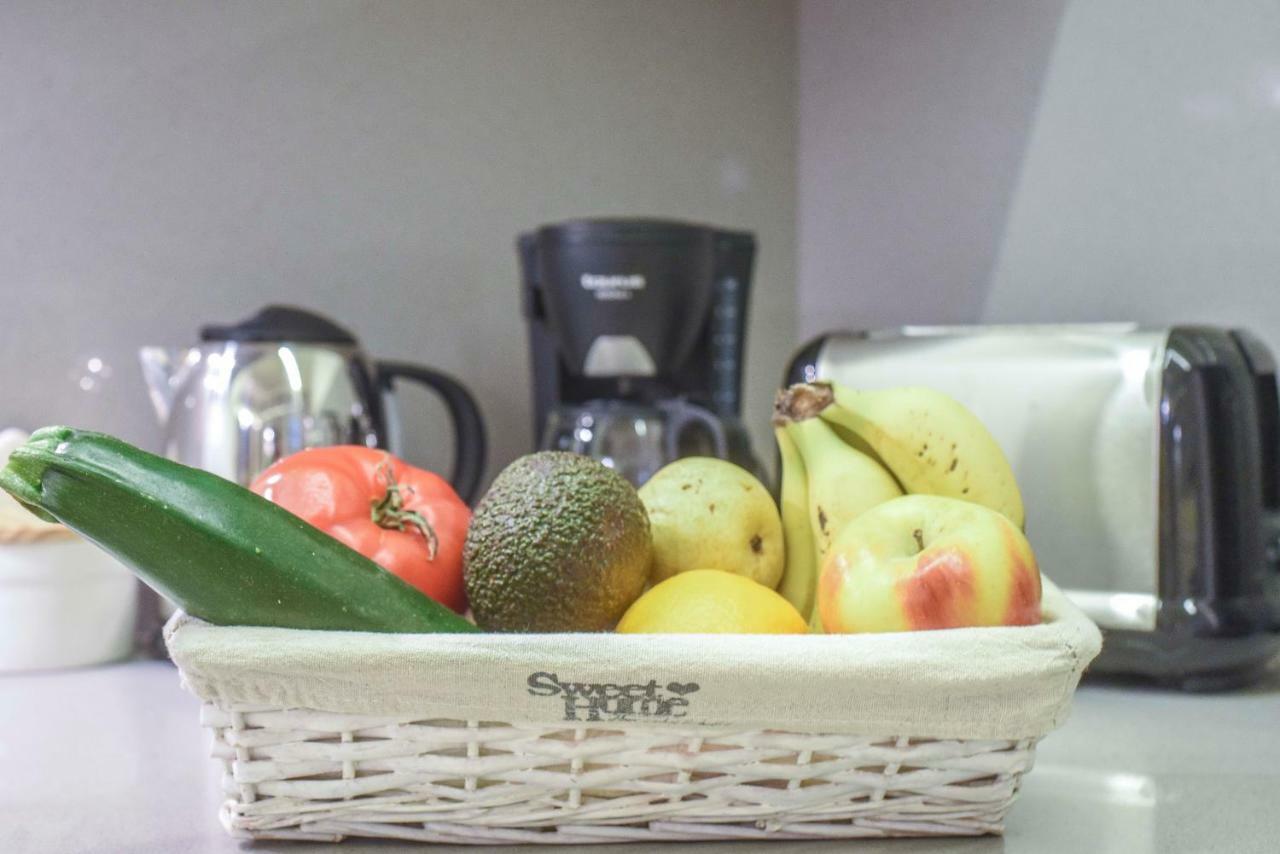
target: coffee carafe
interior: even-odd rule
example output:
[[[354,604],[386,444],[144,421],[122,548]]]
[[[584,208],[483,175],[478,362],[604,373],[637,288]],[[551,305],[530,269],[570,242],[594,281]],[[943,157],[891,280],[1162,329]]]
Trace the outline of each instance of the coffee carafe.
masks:
[[[709,455],[731,460],[761,477],[763,473],[740,419],[742,374],[749,293],[755,242],[752,234],[675,221],[647,219],[594,219],[546,225],[519,237],[524,315],[529,328],[534,396],[533,445],[587,453],[623,473],[639,486],[662,464],[683,456]]]
[[[198,345],[185,348],[143,347],[140,353],[144,376],[164,434],[164,450],[169,457],[245,484],[275,460],[304,448],[338,444],[357,444],[399,452],[400,426],[394,414],[393,383],[403,379],[423,385],[442,398],[453,425],[454,455],[450,481],[461,497],[469,502],[475,499],[485,466],[486,443],[483,419],[472,396],[459,382],[437,371],[414,364],[369,360],[349,331],[320,315],[291,306],[270,306],[238,324],[203,326]]]
[[[542,445],[544,449],[570,451],[594,457],[621,474],[633,483],[642,484],[667,463],[685,456],[710,456],[728,458],[729,450],[724,425],[718,418],[705,409],[678,399],[670,399],[647,405],[615,400],[589,401],[583,404],[557,406],[549,414]]]

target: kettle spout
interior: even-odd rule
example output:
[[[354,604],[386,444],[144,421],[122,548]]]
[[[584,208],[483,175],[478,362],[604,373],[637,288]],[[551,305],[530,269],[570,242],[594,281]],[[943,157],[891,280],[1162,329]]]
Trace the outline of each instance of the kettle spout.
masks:
[[[139,349],[139,357],[143,376],[158,420],[162,426],[167,423],[180,378],[179,370],[186,360],[188,349],[153,346],[145,346]]]

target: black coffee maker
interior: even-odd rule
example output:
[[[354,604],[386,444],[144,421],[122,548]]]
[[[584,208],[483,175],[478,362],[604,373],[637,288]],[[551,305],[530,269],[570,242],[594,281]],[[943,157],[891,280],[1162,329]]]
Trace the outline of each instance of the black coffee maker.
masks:
[[[741,392],[746,328],[755,240],[752,234],[684,222],[650,219],[583,219],[545,225],[518,237],[522,273],[523,312],[529,323],[534,400],[533,433],[537,447],[576,451],[596,457],[639,485],[665,463],[679,457],[701,455],[726,458],[757,474],[763,473],[741,421]]]

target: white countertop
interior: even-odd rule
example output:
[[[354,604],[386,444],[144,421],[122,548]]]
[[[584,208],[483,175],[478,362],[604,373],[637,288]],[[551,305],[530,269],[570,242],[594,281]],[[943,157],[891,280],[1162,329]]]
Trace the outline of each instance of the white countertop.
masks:
[[[1040,744],[1035,766],[1009,816],[1005,838],[833,842],[701,843],[684,847],[705,854],[756,849],[769,854],[855,850],[864,853],[967,852],[1131,854],[1150,852],[1276,852],[1280,843],[1280,672],[1278,668],[1264,684],[1243,692],[1215,695],[1186,695],[1146,688],[1086,683],[1077,694],[1070,722]],[[208,756],[209,736],[198,725],[198,702],[179,688],[177,672],[166,662],[138,662],[74,671],[0,677],[0,852],[57,852],[304,852],[323,847],[300,843],[241,843],[228,838],[217,821],[219,768]],[[340,851],[474,851],[349,840]],[[646,849],[639,846],[608,846],[619,853]],[[582,854],[602,847],[579,847],[568,850]]]

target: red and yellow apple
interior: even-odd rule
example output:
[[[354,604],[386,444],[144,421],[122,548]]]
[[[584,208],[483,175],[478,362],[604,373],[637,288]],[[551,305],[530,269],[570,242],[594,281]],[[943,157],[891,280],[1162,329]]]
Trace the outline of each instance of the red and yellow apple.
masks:
[[[1023,532],[999,512],[971,502],[931,495],[908,495],[882,503],[860,515],[838,533],[820,569],[817,600],[823,629],[828,633],[881,632],[1006,625],[1028,625],[1040,622],[1041,582],[1034,554]]]

